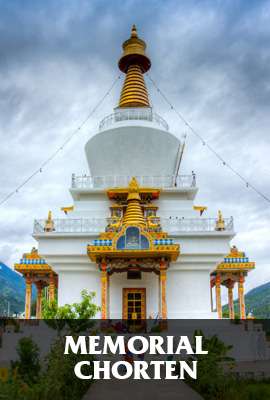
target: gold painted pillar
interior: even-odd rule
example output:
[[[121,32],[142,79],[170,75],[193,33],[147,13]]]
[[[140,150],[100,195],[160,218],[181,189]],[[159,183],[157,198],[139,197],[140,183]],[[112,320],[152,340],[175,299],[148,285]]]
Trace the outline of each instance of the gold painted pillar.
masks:
[[[210,298],[211,312],[214,312],[213,297],[213,287],[214,285],[212,280],[210,280]]]
[[[226,286],[228,290],[228,300],[229,314],[229,318],[231,319],[235,319],[234,303],[233,296],[234,280],[233,282],[232,280],[228,282]]]
[[[49,281],[49,302],[53,302],[55,299],[55,278],[54,274],[50,274]]]
[[[166,320],[167,318],[167,301],[166,294],[167,274],[167,269],[165,261],[161,260],[160,263],[160,284],[161,304],[161,319]]]
[[[239,305],[239,309],[240,319],[246,319],[245,303],[244,292],[244,282],[245,280],[243,274],[241,274],[239,275],[238,286],[238,291]]]
[[[41,319],[42,317],[42,293],[43,285],[40,281],[36,283],[37,292],[36,309],[36,317],[37,319]]]
[[[30,319],[31,317],[31,309],[32,291],[32,280],[29,274],[25,278],[26,287],[25,296],[25,319]]]
[[[103,320],[108,318],[108,280],[107,265],[105,261],[102,261],[101,266],[101,319],[103,319]]]
[[[216,307],[219,319],[222,319],[222,311],[221,294],[221,278],[220,274],[217,274],[216,277],[215,281],[216,299]]]

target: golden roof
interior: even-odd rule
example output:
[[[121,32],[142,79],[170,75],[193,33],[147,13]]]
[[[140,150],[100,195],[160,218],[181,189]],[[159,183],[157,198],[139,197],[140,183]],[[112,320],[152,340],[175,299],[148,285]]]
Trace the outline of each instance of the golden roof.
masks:
[[[19,263],[16,263],[14,266],[16,271],[17,271],[21,273],[28,273],[28,272],[41,274],[39,273],[45,273],[45,274],[53,272],[53,271],[50,265],[49,266],[45,260],[46,259],[41,258],[39,254],[37,249],[33,247],[30,253],[25,253]]]
[[[247,271],[251,270],[255,268],[255,263],[250,261],[248,257],[246,256],[245,252],[242,252],[238,251],[237,247],[233,246],[230,250],[230,252],[218,266],[217,265],[216,271]]]
[[[130,38],[123,43],[123,54],[119,61],[119,69],[126,74],[125,81],[122,90],[119,103],[119,108],[132,107],[150,107],[148,95],[143,75],[147,71],[148,71],[151,65],[151,61],[145,54],[146,45],[144,41],[138,37],[136,27],[137,26],[133,25]]]

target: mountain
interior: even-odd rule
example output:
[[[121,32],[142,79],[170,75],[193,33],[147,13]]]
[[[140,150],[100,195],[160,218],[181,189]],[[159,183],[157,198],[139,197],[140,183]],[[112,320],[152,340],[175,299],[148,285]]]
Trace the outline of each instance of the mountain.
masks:
[[[10,316],[14,313],[19,313],[24,311],[25,284],[23,277],[13,270],[4,264],[0,262],[0,316],[7,315],[8,303],[9,301],[10,311]]]
[[[270,318],[270,282],[268,282],[255,288],[249,291],[246,295],[246,297],[245,295],[247,312],[252,312],[255,317],[263,319],[264,318]]]
[[[261,285],[249,291],[245,296],[246,309],[247,315],[251,312],[255,318],[260,319],[270,319],[270,282]],[[225,305],[223,308],[224,315],[228,314],[228,305]],[[238,301],[234,301],[236,313],[239,309],[239,305]]]

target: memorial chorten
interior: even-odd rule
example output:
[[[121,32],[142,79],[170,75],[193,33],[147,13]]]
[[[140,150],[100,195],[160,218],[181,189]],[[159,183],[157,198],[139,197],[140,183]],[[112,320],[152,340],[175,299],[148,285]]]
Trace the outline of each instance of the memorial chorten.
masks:
[[[130,38],[123,43],[123,53],[118,64],[125,77],[118,105],[111,115],[105,117],[100,123],[98,132],[90,138],[85,147],[89,168],[89,176],[72,176],[70,191],[73,205],[62,208],[65,214],[62,219],[54,218],[51,212],[46,220],[35,220],[33,237],[37,240],[39,256],[50,269],[46,270],[44,284],[51,284],[51,296],[57,278],[59,305],[80,301],[81,291],[85,289],[96,293],[96,303],[101,306],[100,318],[140,320],[151,317],[163,319],[172,318],[217,318],[221,314],[211,309],[210,274],[216,283],[222,273],[216,269],[230,250],[230,241],[235,236],[232,218],[223,218],[221,211],[218,216],[205,217],[206,208],[194,204],[198,189],[194,173],[183,175],[181,168],[183,144],[170,130],[166,121],[156,113],[150,103],[144,75],[151,68],[151,62],[146,53],[146,43],[138,37],[137,28],[133,25]],[[33,263],[31,270],[16,265],[16,269],[25,275],[27,283],[27,293],[26,314],[29,318],[29,286],[35,280],[37,264]]]

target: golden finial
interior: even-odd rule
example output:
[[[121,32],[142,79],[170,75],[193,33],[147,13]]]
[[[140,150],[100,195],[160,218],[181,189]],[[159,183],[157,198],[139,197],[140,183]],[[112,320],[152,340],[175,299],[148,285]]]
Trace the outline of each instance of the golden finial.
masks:
[[[229,256],[232,257],[236,257],[238,258],[245,257],[245,253],[241,251],[238,250],[237,246],[233,245],[231,248]]]
[[[139,185],[135,177],[132,177],[132,178],[129,183],[129,193],[133,192],[135,192],[133,191],[138,192],[139,188]]]
[[[38,250],[34,247],[32,247],[31,251],[31,255],[37,255],[38,254]]]
[[[219,209],[218,214],[218,218],[216,222],[216,230],[219,231],[225,230],[225,222],[222,215],[222,213]]]
[[[137,29],[135,24],[133,24],[131,32],[131,37],[136,38],[138,37],[137,33]]]
[[[133,199],[137,200],[141,200],[139,193],[139,186],[137,181],[135,177],[133,177],[130,182],[129,185],[129,192],[127,200],[129,201],[129,200]]]
[[[238,249],[234,244],[231,248],[230,254],[236,256],[238,256],[239,252],[238,253]]]
[[[49,211],[48,213],[48,217],[45,222],[45,224],[44,231],[49,232],[54,231],[54,223],[52,217],[52,211]]]
[[[151,66],[151,62],[145,53],[146,43],[138,37],[136,26],[133,24],[130,38],[123,43],[123,53],[118,64],[120,70],[126,74],[126,78],[123,86],[119,103],[119,107],[150,107],[147,90],[145,84],[143,74],[149,70]]]
[[[126,73],[130,65],[139,65],[143,73],[147,72],[151,66],[151,62],[145,53],[146,44],[143,40],[139,38],[137,33],[137,29],[135,25],[132,26],[131,34],[130,38],[125,41],[122,46],[123,50],[123,53],[119,61],[119,68],[122,72]]]

